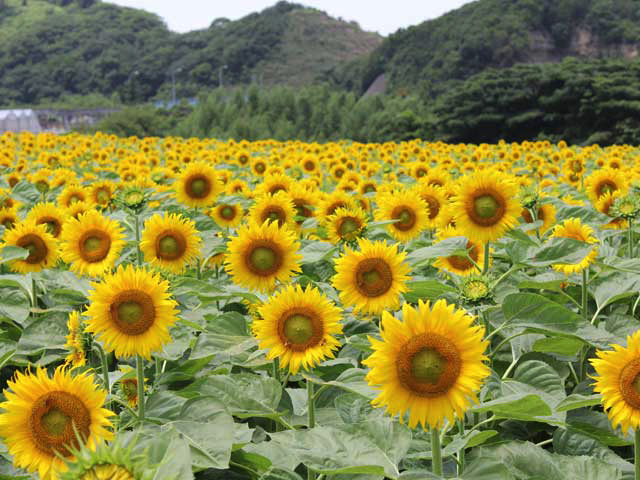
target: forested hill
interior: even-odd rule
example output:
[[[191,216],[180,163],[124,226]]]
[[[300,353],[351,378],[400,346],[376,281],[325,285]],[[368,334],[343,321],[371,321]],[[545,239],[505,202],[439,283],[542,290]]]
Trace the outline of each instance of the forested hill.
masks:
[[[354,64],[339,78],[332,78],[337,82],[364,92],[379,76],[384,74],[389,92],[418,91],[427,98],[438,94],[460,81],[491,67],[504,68],[519,63],[535,63],[556,62],[570,56],[582,58],[636,58],[640,44],[640,2],[636,0],[477,0],[443,16],[397,32],[387,38],[366,60]]]
[[[284,2],[236,21],[224,19],[213,20],[209,28],[182,34],[171,32],[159,17],[147,12],[95,0],[0,0],[0,106],[36,104],[70,95],[103,94],[131,102],[143,101],[170,90],[171,72],[175,73],[181,96],[194,95],[198,92],[216,87],[221,77],[225,84],[247,83],[253,80],[267,84],[303,85],[313,82],[325,72],[370,52],[382,42],[380,35],[362,31],[357,24],[335,19],[318,10]]]

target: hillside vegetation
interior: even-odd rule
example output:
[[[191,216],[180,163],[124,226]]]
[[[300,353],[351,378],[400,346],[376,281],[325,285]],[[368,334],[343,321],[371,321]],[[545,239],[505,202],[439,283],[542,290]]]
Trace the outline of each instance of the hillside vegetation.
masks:
[[[356,24],[334,19],[320,11],[284,2],[236,21],[215,19],[209,28],[182,34],[171,32],[159,17],[144,11],[91,0],[0,0],[0,37],[3,47],[0,51],[0,105],[35,104],[69,95],[99,94],[118,97],[125,102],[141,102],[162,94],[167,99],[171,86],[171,75],[174,71],[180,96],[191,96],[219,85],[220,72],[225,83],[246,83],[253,80],[268,84],[302,85],[314,82],[316,78],[341,63],[371,52],[382,41],[378,35],[362,31]]]

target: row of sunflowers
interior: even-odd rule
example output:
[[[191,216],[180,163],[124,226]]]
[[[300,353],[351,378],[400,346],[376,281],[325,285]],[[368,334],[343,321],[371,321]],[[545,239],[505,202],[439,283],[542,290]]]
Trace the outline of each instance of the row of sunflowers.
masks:
[[[0,229],[0,381],[0,478],[157,480],[207,479],[505,479],[640,478],[640,260],[636,258],[635,223],[640,213],[638,149],[632,146],[579,147],[541,142],[459,145],[418,141],[385,144],[222,141],[218,140],[6,133],[0,137]]]

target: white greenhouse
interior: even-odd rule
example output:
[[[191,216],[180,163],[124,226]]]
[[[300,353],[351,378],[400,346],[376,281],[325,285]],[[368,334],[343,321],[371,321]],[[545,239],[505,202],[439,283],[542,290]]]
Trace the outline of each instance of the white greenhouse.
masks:
[[[37,114],[33,109],[13,109],[11,110],[0,110],[0,134],[8,131],[13,132],[19,132],[26,131],[36,133],[40,133],[42,130]]]

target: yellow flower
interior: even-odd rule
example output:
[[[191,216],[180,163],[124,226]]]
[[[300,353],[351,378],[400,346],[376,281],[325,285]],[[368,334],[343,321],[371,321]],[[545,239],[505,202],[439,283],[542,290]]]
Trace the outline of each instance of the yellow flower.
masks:
[[[628,188],[628,184],[623,171],[616,169],[606,168],[596,170],[587,177],[585,184],[586,191],[592,202],[595,204],[598,199],[606,193],[618,191],[624,194]]]
[[[438,257],[434,262],[434,266],[440,270],[445,270],[460,275],[467,276],[476,273],[480,273],[476,265],[482,267],[484,263],[484,245],[473,240],[467,239],[466,249],[469,258],[459,255],[451,255],[447,257]],[[448,238],[466,236],[454,227],[448,226],[439,230],[437,236],[438,242]]]
[[[548,230],[555,225],[556,219],[556,209],[554,205],[550,204],[544,204],[538,206],[537,215],[537,220],[543,221],[543,225],[539,229],[540,233],[544,233]],[[529,209],[523,208],[521,214],[526,223],[534,223],[534,220]],[[533,233],[536,231],[533,230],[528,233]]]
[[[341,343],[333,336],[342,333],[341,311],[317,289],[309,286],[304,290],[298,285],[289,285],[277,293],[258,309],[259,315],[252,324],[253,333],[260,343],[260,348],[269,350],[267,359],[279,358],[281,368],[289,367],[291,373],[296,374],[302,365],[306,371],[327,358],[334,358],[334,352]]]
[[[138,354],[149,359],[152,353],[162,350],[164,344],[171,342],[169,329],[177,319],[176,302],[170,299],[169,284],[154,273],[130,265],[126,267],[120,266],[114,274],[106,275],[100,283],[92,283],[93,290],[89,295],[90,304],[85,314],[88,318],[85,331],[98,335],[98,340],[103,340],[106,351],[114,351],[117,357],[130,357]]]
[[[603,405],[614,428],[621,424],[623,433],[627,433],[630,428],[636,430],[640,427],[640,391],[639,387],[640,361],[640,330],[627,338],[627,346],[613,345],[613,351],[596,351],[597,358],[590,360],[596,372],[594,389],[597,393],[601,393]]]
[[[406,242],[415,238],[426,228],[429,217],[429,208],[419,195],[409,189],[391,194],[381,194],[378,198],[379,209],[376,213],[376,217],[378,221],[382,221],[395,220],[395,223],[387,225],[390,234],[397,240],[401,242]]]
[[[181,174],[175,183],[176,195],[179,202],[191,207],[207,207],[214,203],[215,199],[224,189],[214,168],[209,165],[202,163],[190,163],[187,167]]]
[[[550,238],[569,238],[592,244],[598,244],[597,238],[593,236],[593,229],[587,225],[583,225],[579,218],[569,218],[554,228]],[[554,269],[567,275],[575,273],[579,273],[593,263],[597,257],[598,253],[598,247],[594,246],[588,254],[581,261],[576,264],[556,264],[552,265]]]
[[[228,245],[228,253],[226,257],[226,269],[236,283],[245,287],[262,292],[270,292],[275,288],[276,280],[282,283],[288,282],[295,272],[300,272],[299,263],[301,257],[297,252],[299,248],[299,244],[290,230],[279,228],[277,222],[265,222],[261,225],[252,223],[238,229],[237,236],[232,237]]]
[[[430,309],[430,304],[420,301],[417,310],[405,303],[402,309],[402,322],[384,311],[381,321],[381,333],[382,341],[369,337],[374,353],[363,362],[371,369],[366,378],[370,385],[380,390],[380,394],[371,402],[375,406],[386,407],[386,411],[393,416],[399,415],[402,422],[405,413],[409,413],[408,424],[412,428],[419,424],[435,429],[442,426],[445,418],[453,425],[456,417],[461,419],[473,401],[477,402],[477,392],[490,371],[484,363],[487,359],[485,351],[489,343],[483,339],[484,327],[473,325],[473,318],[463,310],[457,310],[443,300],[439,300]]]
[[[69,332],[66,338],[66,342],[65,346],[70,353],[65,357],[65,366],[70,364],[74,367],[84,366],[86,362],[82,327],[80,315],[78,311],[72,311],[69,315],[67,326]]]
[[[41,480],[56,480],[59,473],[68,469],[63,458],[72,459],[71,449],[81,447],[76,432],[87,447],[93,449],[104,440],[112,438],[112,434],[108,429],[112,426],[108,418],[114,414],[102,407],[106,398],[106,392],[95,387],[92,375],[87,372],[73,376],[62,367],[58,367],[52,378],[48,378],[45,368],[37,368],[36,373],[25,374],[18,372],[14,380],[8,380],[8,390],[4,391],[6,401],[0,404],[4,411],[0,416],[0,435],[6,444],[16,466],[31,472],[38,472]]]
[[[345,252],[335,263],[336,274],[332,280],[333,285],[340,293],[340,298],[344,305],[353,306],[355,312],[361,311],[372,314],[379,314],[385,309],[396,309],[400,304],[400,294],[407,291],[405,283],[409,279],[407,275],[411,269],[404,261],[407,253],[397,253],[397,245],[390,246],[383,242],[372,242],[366,239],[358,239],[359,252],[346,247]]]
[[[84,202],[89,201],[89,193],[85,187],[75,184],[67,186],[58,196],[57,203],[63,207],[68,207],[72,204],[76,202]]]
[[[359,207],[349,209],[343,208],[337,209],[333,215],[329,216],[326,220],[329,240],[333,243],[339,243],[340,241],[351,242],[361,237],[367,224],[368,218],[367,213]]]
[[[484,171],[461,179],[455,199],[454,208],[455,222],[457,227],[466,237],[482,243],[494,241],[498,239],[517,224],[517,219],[521,212],[521,207],[517,199],[518,193],[518,186],[508,175],[495,171]]]
[[[162,215],[156,214],[149,218],[145,223],[141,238],[140,249],[144,254],[145,260],[153,266],[168,270],[176,274],[182,273],[188,264],[200,256],[202,240],[199,235],[194,222],[177,214],[166,214]]]
[[[11,229],[6,232],[4,236],[4,246],[12,245],[27,249],[30,252],[26,259],[10,261],[9,265],[12,270],[19,273],[37,272],[50,267],[54,266],[58,258],[58,249],[55,238],[49,233],[44,225],[37,225],[31,222],[22,222],[17,224]]]
[[[255,203],[249,211],[249,220],[257,224],[261,224],[266,221],[276,222],[279,227],[295,228],[295,222],[296,210],[290,196],[286,192],[280,191],[274,194],[269,194],[263,195],[257,198]]]
[[[209,213],[218,225],[227,228],[233,228],[238,226],[242,222],[244,214],[243,208],[240,204],[224,203],[220,203],[212,208]]]
[[[71,264],[70,269],[78,274],[96,277],[113,268],[125,244],[123,229],[118,222],[102,215],[95,210],[89,210],[78,217],[69,219],[65,225],[61,238],[61,256],[64,261]]]
[[[39,225],[43,224],[51,235],[56,238],[59,238],[62,232],[63,226],[67,218],[67,213],[62,208],[58,207],[52,203],[37,203],[31,208],[26,217],[26,221],[30,221]]]

